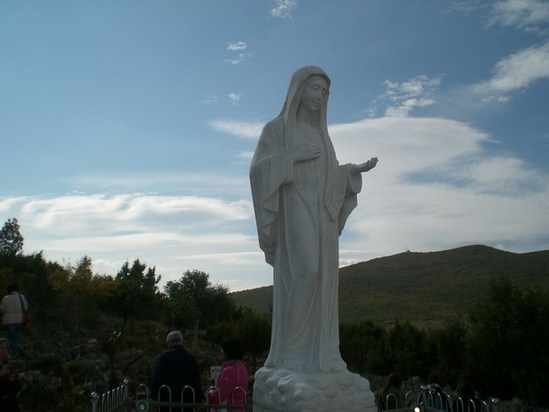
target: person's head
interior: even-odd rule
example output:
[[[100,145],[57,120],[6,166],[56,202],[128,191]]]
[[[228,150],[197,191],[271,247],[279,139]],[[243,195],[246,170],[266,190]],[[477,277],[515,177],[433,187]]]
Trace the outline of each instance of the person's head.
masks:
[[[166,343],[170,346],[178,345],[182,345],[183,341],[183,336],[181,332],[177,330],[176,330],[169,332],[166,338]]]
[[[221,343],[221,347],[224,353],[226,358],[230,360],[242,360],[244,352],[242,342],[239,338],[235,337],[230,337],[225,339]]]
[[[15,291],[18,291],[19,289],[18,284],[16,283],[12,283],[7,286],[7,293],[9,294]]]

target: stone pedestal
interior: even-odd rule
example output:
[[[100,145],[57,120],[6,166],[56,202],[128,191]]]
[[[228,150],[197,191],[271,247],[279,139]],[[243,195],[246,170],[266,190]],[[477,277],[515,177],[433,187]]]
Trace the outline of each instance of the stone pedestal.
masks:
[[[269,368],[264,366],[255,373],[254,393],[253,398],[253,412],[376,412],[375,398],[370,388],[369,381],[359,375],[345,370],[333,372],[296,372],[283,367]]]

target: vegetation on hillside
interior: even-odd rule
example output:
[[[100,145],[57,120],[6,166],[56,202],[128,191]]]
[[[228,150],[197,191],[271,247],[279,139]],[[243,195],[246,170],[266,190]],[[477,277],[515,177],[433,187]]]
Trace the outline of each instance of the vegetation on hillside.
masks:
[[[519,396],[530,405],[549,406],[549,359],[546,348],[549,337],[549,289],[537,280],[546,278],[548,264],[546,252],[538,252],[525,257],[484,247],[476,246],[431,254],[407,253],[342,269],[341,282],[343,295],[352,286],[358,296],[346,295],[342,302],[351,301],[362,308],[361,318],[347,317],[340,327],[341,352],[350,369],[369,377],[398,373],[404,379],[416,376],[455,388],[468,383],[478,389],[481,396],[498,396],[504,399]],[[161,275],[141,261],[125,262],[115,276],[93,273],[91,259],[86,255],[73,265],[47,261],[41,252],[25,254],[17,220],[12,218],[6,224],[10,229],[0,232],[0,291],[16,281],[29,301],[34,320],[26,335],[51,343],[46,326],[53,312],[61,316],[63,330],[76,340],[93,337],[112,360],[122,344],[127,347],[149,332],[142,330],[145,321],[155,325],[151,330],[192,329],[197,321],[209,331],[204,339],[210,347],[227,335],[239,335],[245,340],[251,374],[262,364],[270,343],[270,315],[239,304],[224,286],[210,283],[209,274],[196,270],[186,270],[178,280],[168,282],[163,290],[158,289]],[[441,303],[453,300],[452,287],[455,295],[468,295],[467,303],[459,310]],[[364,293],[363,283],[386,297],[373,303],[377,309],[363,309],[373,299],[372,294]],[[50,360],[40,366],[54,372],[64,370]],[[412,272],[415,277],[405,288],[396,287],[396,280],[406,280]],[[437,323],[416,322],[416,314],[421,321],[437,315]],[[411,304],[407,301],[419,292],[419,301]],[[111,373],[112,384],[122,375]],[[443,274],[434,279],[433,268]],[[468,282],[474,277],[475,286],[469,289]],[[481,269],[471,269],[475,261]],[[418,310],[430,310],[428,316]],[[514,273],[518,266],[524,272]],[[383,309],[384,301],[391,309]],[[376,310],[384,312],[376,318]],[[261,292],[272,293],[268,287]],[[205,354],[204,359],[215,357]]]
[[[161,291],[159,287],[161,275],[138,259],[124,263],[115,276],[93,273],[91,257],[84,256],[75,264],[61,264],[47,260],[40,251],[26,255],[23,251],[23,240],[16,219],[10,219],[0,233],[0,291],[6,291],[9,284],[18,283],[19,289],[28,300],[33,321],[24,331],[23,356],[17,360],[19,370],[26,378],[20,398],[23,406],[38,411],[62,410],[67,411],[89,410],[89,398],[92,390],[103,392],[127,378],[139,380],[133,384],[146,382],[152,370],[154,357],[166,348],[162,337],[171,329],[192,330],[196,325],[208,332],[201,340],[208,353],[201,353],[205,387],[212,383],[208,378],[209,367],[220,364],[218,344],[225,336],[240,335],[246,343],[251,365],[267,351],[270,340],[270,319],[246,309],[237,308],[230,297],[228,288],[211,282],[208,274],[198,270],[186,270],[177,281],[169,281]],[[128,376],[142,361],[136,376]],[[42,405],[36,405],[36,398],[43,399]]]
[[[549,406],[549,395],[546,390],[549,386],[549,357],[546,349],[549,338],[549,289],[522,289],[506,277],[493,278],[489,283],[487,294],[474,305],[466,316],[452,319],[437,327],[420,328],[407,321],[397,321],[389,327],[377,325],[370,321],[362,321],[358,323],[345,323],[341,325],[341,351],[350,368],[363,374],[386,375],[394,373],[406,378],[417,375],[426,381],[432,381],[458,389],[465,386],[476,388],[484,396],[497,396],[503,399],[519,397],[530,405]]]
[[[491,278],[507,277],[521,287],[540,287],[549,288],[549,251],[543,251],[520,254],[507,252],[480,245],[473,245],[445,251],[424,253],[406,252],[392,256],[384,257],[341,268],[339,286],[340,318],[341,322],[359,322],[363,320],[372,320],[375,324],[390,325],[396,320],[403,321],[407,320],[418,326],[436,326],[466,313],[488,291],[488,283]],[[270,313],[272,298],[272,286],[232,293],[237,304],[250,307],[259,312]]]

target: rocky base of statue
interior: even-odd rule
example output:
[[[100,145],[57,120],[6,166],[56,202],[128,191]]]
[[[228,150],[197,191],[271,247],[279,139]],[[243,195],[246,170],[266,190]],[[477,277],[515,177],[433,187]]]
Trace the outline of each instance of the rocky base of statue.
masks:
[[[289,369],[282,367],[271,368],[262,366],[255,375],[253,398],[253,412],[347,412],[351,411],[370,412],[377,412],[374,395],[370,389],[369,381],[357,374],[344,370],[333,372],[295,372]]]

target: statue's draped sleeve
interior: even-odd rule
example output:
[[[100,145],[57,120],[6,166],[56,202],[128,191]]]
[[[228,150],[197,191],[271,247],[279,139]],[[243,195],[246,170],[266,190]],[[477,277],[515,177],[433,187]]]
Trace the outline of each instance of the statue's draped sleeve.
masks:
[[[362,190],[362,175],[359,173],[354,175],[350,173],[350,165],[339,166],[344,182],[343,187],[345,188],[343,198],[340,204],[340,208],[338,214],[338,222],[339,234],[343,233],[342,232],[348,217],[358,204],[357,195]]]
[[[267,263],[272,264],[274,250],[276,246],[276,227],[280,204],[280,189],[282,185],[293,181],[293,160],[285,150],[282,122],[275,120],[265,126],[260,137],[252,163],[250,174],[253,201],[260,247],[264,252]]]

